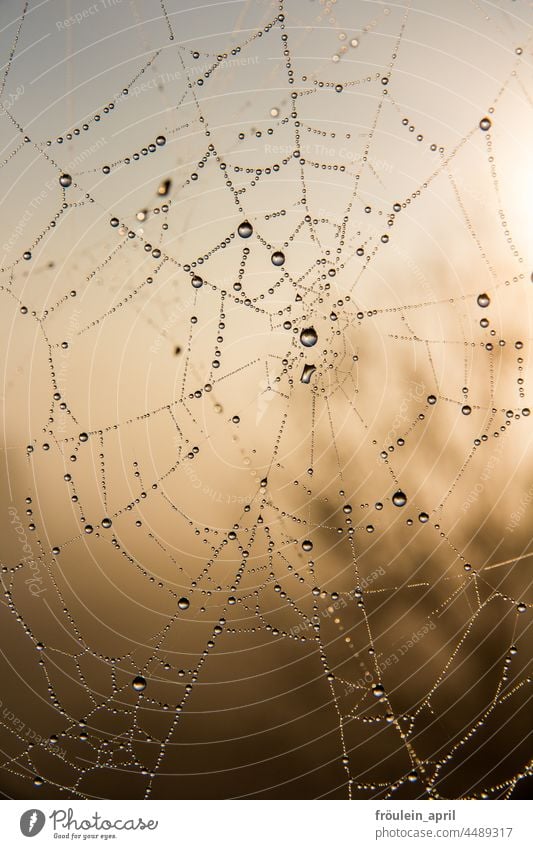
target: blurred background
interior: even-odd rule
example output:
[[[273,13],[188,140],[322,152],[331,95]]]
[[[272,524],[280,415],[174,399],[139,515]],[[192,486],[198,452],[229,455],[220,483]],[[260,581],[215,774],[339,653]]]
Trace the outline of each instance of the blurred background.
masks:
[[[519,798],[531,790],[531,388],[532,251],[531,246],[531,6],[525,2],[283,2],[150,3],[133,0],[1,4],[1,339],[3,366],[0,745],[2,794],[7,798]]]

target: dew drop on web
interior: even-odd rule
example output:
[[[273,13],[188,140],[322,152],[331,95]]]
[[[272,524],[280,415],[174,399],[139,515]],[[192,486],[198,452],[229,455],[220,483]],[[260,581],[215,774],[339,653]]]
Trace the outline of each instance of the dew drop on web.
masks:
[[[312,376],[316,370],[316,366],[310,364],[306,364],[303,368],[302,373],[300,379],[301,383],[305,384],[309,384]]]
[[[400,507],[404,507],[407,502],[407,498],[405,494],[402,490],[397,490],[392,497],[392,501],[395,506]]]
[[[245,220],[239,224],[238,229],[238,234],[241,238],[246,239],[252,235],[253,231],[253,227],[249,221]]]
[[[313,327],[309,327],[302,330],[300,334],[300,340],[302,344],[306,347],[312,347],[317,343],[318,337],[317,333]]]

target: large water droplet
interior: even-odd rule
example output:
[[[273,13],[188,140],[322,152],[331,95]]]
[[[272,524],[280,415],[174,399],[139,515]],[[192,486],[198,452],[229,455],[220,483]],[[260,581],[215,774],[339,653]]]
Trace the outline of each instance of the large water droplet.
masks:
[[[197,289],[201,288],[202,287],[204,282],[202,278],[198,275],[194,275],[192,278],[191,282],[193,287]]]
[[[306,347],[310,347],[314,346],[317,342],[318,338],[316,331],[313,327],[309,327],[302,330],[300,336],[300,340],[302,344]]]
[[[490,128],[492,124],[491,119],[486,116],[480,120],[479,125],[480,129],[484,131],[488,131]]]
[[[242,238],[246,239],[250,237],[253,232],[253,228],[249,221],[245,220],[238,227],[238,235]]]
[[[484,308],[488,307],[490,303],[490,299],[489,295],[485,293],[482,293],[477,296],[477,303],[480,307]]]
[[[187,610],[190,606],[190,602],[188,598],[184,597],[183,597],[179,599],[178,604],[179,609],[183,610]]]
[[[138,692],[143,692],[147,685],[146,679],[142,676],[138,675],[133,679],[132,684],[133,689]]]
[[[300,380],[304,384],[309,384],[312,376],[316,370],[316,366],[309,364],[304,365]]]
[[[272,264],[275,266],[280,266],[284,264],[285,260],[285,256],[283,252],[279,251],[275,251],[271,257]]]
[[[72,183],[72,178],[70,174],[64,173],[59,177],[59,181],[60,185],[64,188],[66,188],[70,187]]]
[[[407,498],[405,494],[402,490],[397,490],[392,497],[392,501],[395,506],[400,507],[404,507],[407,502]]]
[[[159,186],[157,192],[158,196],[167,196],[170,190],[171,186],[171,179],[167,179],[162,181]]]

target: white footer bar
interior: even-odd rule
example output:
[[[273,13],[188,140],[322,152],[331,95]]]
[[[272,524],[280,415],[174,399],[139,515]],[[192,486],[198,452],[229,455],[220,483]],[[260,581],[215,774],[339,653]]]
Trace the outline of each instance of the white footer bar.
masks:
[[[129,847],[216,847],[220,849],[270,849],[311,845],[317,849],[339,843],[347,849],[374,846],[384,849],[394,847],[414,849],[479,846],[531,848],[533,844],[530,801],[389,802],[359,801],[126,801],[44,801],[37,803],[26,801],[4,801],[1,808],[2,847],[31,846],[35,848],[77,844],[81,845]]]

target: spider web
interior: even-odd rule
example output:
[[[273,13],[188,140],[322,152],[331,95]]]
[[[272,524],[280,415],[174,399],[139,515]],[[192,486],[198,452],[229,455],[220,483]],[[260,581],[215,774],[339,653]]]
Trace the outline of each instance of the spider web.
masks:
[[[522,208],[530,121],[530,25],[524,4],[401,4],[321,2],[221,3],[200,9],[109,1],[93,7],[25,4],[2,28],[2,174],[5,188],[1,282],[5,347],[3,624],[2,767],[5,795],[81,798],[217,797],[510,798],[531,773],[528,658],[531,540],[526,526],[530,502],[528,374],[531,307],[531,263]]]

